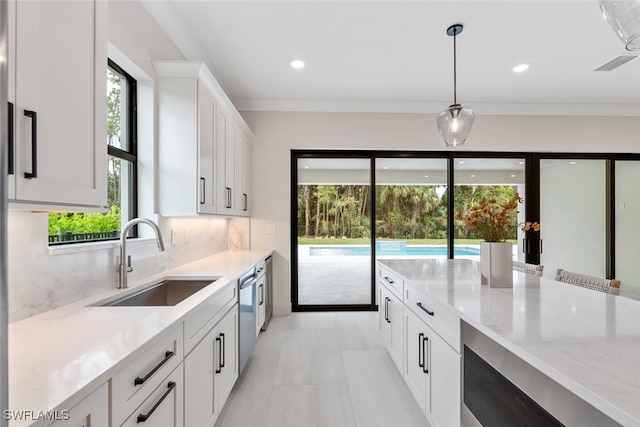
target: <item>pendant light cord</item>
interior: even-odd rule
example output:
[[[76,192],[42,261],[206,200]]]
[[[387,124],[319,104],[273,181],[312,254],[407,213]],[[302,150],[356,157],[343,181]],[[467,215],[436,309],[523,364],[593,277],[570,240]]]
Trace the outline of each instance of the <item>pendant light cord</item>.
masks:
[[[457,95],[456,91],[457,83],[457,76],[456,69],[457,71],[456,56],[456,39],[457,31],[458,30],[454,29],[453,39],[454,49],[454,105],[458,104],[457,103]]]

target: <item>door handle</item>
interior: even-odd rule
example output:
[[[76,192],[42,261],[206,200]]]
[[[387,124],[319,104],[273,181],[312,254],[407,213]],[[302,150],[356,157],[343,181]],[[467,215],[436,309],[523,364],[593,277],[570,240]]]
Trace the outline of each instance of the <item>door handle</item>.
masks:
[[[422,342],[421,347],[422,345],[423,361],[423,373],[427,374],[429,373],[428,364],[428,353],[429,347],[428,342],[429,344],[429,338],[426,336],[424,336]],[[427,345],[426,350],[425,347],[425,342]]]
[[[418,340],[418,366],[424,370],[424,361],[422,352],[424,351],[424,348],[422,344],[423,342],[424,333],[419,333]]]

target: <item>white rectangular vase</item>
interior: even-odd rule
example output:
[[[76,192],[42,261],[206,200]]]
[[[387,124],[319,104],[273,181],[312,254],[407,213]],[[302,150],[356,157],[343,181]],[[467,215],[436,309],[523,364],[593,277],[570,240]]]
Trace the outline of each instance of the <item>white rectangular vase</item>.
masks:
[[[491,287],[502,288],[508,288],[513,287],[513,281],[512,258],[513,244],[506,242],[481,242],[481,284]]]

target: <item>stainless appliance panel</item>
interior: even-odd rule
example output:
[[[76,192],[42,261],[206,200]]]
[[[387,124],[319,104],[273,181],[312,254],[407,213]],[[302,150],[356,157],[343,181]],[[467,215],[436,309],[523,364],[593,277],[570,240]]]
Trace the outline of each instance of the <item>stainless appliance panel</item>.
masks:
[[[239,354],[240,368],[239,373],[242,373],[250,357],[256,342],[257,305],[256,300],[256,290],[257,276],[254,267],[239,279],[239,304],[240,308],[239,325]]]

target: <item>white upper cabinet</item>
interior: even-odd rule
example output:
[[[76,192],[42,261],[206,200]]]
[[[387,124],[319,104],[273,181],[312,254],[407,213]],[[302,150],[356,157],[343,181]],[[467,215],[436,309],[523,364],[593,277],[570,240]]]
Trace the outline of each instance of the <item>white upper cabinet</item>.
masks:
[[[244,157],[251,152],[242,148],[250,142],[244,135],[252,136],[251,132],[211,74],[202,63],[190,61],[158,61],[153,63],[157,74],[159,147],[158,152],[158,208],[161,215],[176,216],[207,214],[216,214],[228,216],[248,215],[248,193],[243,186],[242,181],[246,174],[241,167],[245,164]],[[250,175],[245,179],[250,182]]]
[[[9,180],[9,196],[12,207],[41,206],[53,208],[76,207],[103,208],[107,203],[106,88],[107,56],[107,1],[96,0],[92,1],[12,1],[9,8],[9,100],[13,105],[13,134],[9,137],[13,144],[13,155],[10,161],[14,174]]]

